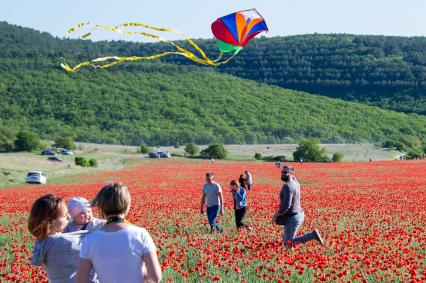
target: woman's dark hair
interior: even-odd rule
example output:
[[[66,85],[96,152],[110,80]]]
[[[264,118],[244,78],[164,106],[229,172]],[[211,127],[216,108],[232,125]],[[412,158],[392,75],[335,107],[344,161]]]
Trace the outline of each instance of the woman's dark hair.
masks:
[[[239,185],[236,180],[231,180],[230,185],[239,186]]]

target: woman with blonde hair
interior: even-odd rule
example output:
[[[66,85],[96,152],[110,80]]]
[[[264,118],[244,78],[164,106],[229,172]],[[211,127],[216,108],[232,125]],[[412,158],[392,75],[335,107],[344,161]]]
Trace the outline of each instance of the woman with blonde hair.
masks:
[[[84,239],[80,255],[80,260],[77,270],[77,282],[88,282],[91,269],[94,268],[98,276],[100,282],[144,282],[144,280],[151,282],[159,282],[161,279],[161,269],[158,260],[155,246],[147,230],[130,224],[124,219],[130,208],[131,198],[127,187],[120,183],[112,183],[103,187],[92,201],[92,207],[98,207],[107,221],[102,228],[91,233]]]

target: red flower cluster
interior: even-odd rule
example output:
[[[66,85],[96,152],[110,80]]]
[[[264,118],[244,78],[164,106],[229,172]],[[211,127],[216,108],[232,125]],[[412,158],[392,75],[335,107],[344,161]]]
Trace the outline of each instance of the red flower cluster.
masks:
[[[403,281],[426,282],[426,161],[402,161],[355,163],[311,163],[295,164],[295,174],[302,185],[302,203],[306,218],[300,234],[317,227],[327,241],[324,247],[313,242],[294,246],[291,251],[283,245],[281,228],[270,224],[272,215],[278,207],[278,194],[281,186],[279,170],[272,163],[250,162],[212,162],[197,160],[172,159],[148,161],[125,170],[101,173],[91,176],[65,178],[64,183],[45,186],[19,186],[0,190],[0,282],[46,282],[45,271],[29,266],[33,241],[26,228],[26,222],[31,204],[38,197],[49,192],[68,199],[77,195],[91,199],[108,180],[121,181],[129,186],[132,196],[132,206],[128,218],[132,223],[147,228],[157,245],[165,282],[192,281],[254,282],[265,281],[283,282],[296,281],[346,281],[361,282],[374,281],[399,282]],[[210,234],[206,216],[199,214],[199,203],[204,176],[207,171],[213,171],[224,190],[226,207],[224,216],[219,217],[220,225],[225,229],[225,234]],[[248,221],[253,229],[236,231],[228,183],[232,179],[237,179],[244,170],[250,170],[254,179],[254,189],[248,192]]]

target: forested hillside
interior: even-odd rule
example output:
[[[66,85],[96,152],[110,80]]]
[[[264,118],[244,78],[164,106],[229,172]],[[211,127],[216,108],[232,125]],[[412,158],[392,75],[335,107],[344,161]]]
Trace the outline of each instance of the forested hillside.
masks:
[[[342,34],[330,35],[313,34],[309,35],[256,39],[228,64],[216,69],[218,71],[257,81],[326,96],[361,102],[387,109],[411,113],[426,114],[426,37],[359,36]],[[56,66],[60,57],[65,57],[72,64],[99,56],[112,55],[145,55],[173,49],[168,45],[155,43],[145,44],[126,42],[101,42],[93,43],[89,41],[56,39],[46,33],[40,33],[34,30],[21,28],[0,21],[0,58],[20,57],[19,67],[26,62],[28,68],[36,67],[34,62],[41,61]],[[218,55],[217,49],[213,40],[196,40],[212,58]],[[185,58],[171,55],[162,61],[187,65],[192,63]]]
[[[74,62],[117,50],[118,54],[131,54],[140,45],[124,42],[100,43],[92,44],[78,40],[58,40],[47,34],[0,23],[0,52],[0,133],[21,129],[30,129],[46,139],[70,135],[80,141],[107,143],[172,145],[193,142],[204,144],[215,142],[232,143],[270,143],[297,142],[303,137],[317,137],[323,142],[351,142],[397,140],[404,136],[415,142],[426,139],[426,117],[421,115],[408,115],[359,104],[321,97],[271,86],[219,73],[210,68],[162,63],[158,61],[128,64],[106,70],[85,69],[75,74],[68,74],[58,67],[59,57],[74,58]],[[147,48],[153,48],[156,44],[146,44]]]
[[[219,67],[220,71],[237,76],[283,87],[351,101],[356,101],[402,112],[415,113],[426,115],[426,37],[359,36],[342,34],[330,35],[315,34],[297,36],[266,38],[256,40],[245,49],[233,60],[229,64]],[[203,41],[202,46],[208,50],[210,54],[214,54],[214,43]],[[169,60],[182,63],[186,63],[185,59],[174,57]]]
[[[146,64],[139,67],[139,72],[124,71],[106,71],[84,70],[76,74],[68,74],[59,69],[53,70],[22,70],[2,71],[0,77],[0,92],[2,98],[0,108],[0,124],[9,128],[29,128],[46,138],[71,135],[80,141],[108,143],[136,144],[140,143],[170,145],[187,143],[192,141],[201,144],[216,142],[231,143],[272,143],[295,142],[304,137],[318,137],[323,142],[341,142],[382,141],[405,134],[421,137],[426,137],[426,117],[402,114],[360,104],[352,103],[264,85],[214,72],[199,71],[182,67]]]

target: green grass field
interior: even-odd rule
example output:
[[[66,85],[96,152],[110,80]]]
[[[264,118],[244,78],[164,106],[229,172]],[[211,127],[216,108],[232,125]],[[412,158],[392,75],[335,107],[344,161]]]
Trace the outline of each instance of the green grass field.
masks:
[[[361,144],[322,144],[321,147],[325,147],[327,154],[331,157],[337,151],[338,151],[344,154],[344,161],[367,161],[371,158],[374,160],[394,160],[397,156],[401,155],[401,152],[382,148],[380,148],[371,143],[365,143]],[[261,153],[262,156],[275,156],[282,155],[286,156],[287,160],[293,160],[293,152],[296,150],[297,144],[255,144],[253,145],[224,145],[230,154],[230,159],[243,160],[253,160],[256,152]],[[183,155],[185,146],[178,147],[180,148],[170,147],[160,147],[159,149]],[[200,149],[203,149],[207,146],[200,146]]]
[[[0,153],[0,187],[4,187],[8,186],[21,184],[25,182],[26,173],[31,170],[38,170],[42,171],[47,175],[48,183],[54,183],[66,176],[70,176],[83,174],[87,175],[93,172],[104,171],[118,170],[133,162],[139,162],[138,159],[142,160],[142,156],[136,153],[136,147],[131,149],[121,146],[107,146],[88,144],[86,145],[82,144],[82,150],[77,150],[74,155],[67,156],[61,155],[57,156],[64,160],[63,162],[53,162],[47,160],[48,156],[39,155],[38,152],[30,153],[25,152],[13,153]],[[91,159],[96,159],[98,162],[98,167],[94,168],[85,168],[75,165],[74,160],[74,156],[82,156]]]
[[[146,155],[137,154],[138,147],[131,146],[79,143],[81,150],[78,150],[74,156],[60,156],[65,162],[52,162],[47,160],[47,156],[42,156],[37,153],[0,153],[0,187],[3,187],[22,184],[25,180],[26,173],[31,170],[41,170],[48,176],[48,183],[54,183],[66,176],[70,176],[83,174],[87,175],[93,172],[104,171],[119,170],[126,166],[146,160]],[[344,154],[344,161],[367,161],[371,158],[374,160],[393,160],[402,153],[377,147],[372,144],[329,144],[323,145],[330,156],[338,150]],[[296,148],[297,144],[272,144],[268,145],[225,145],[226,149],[229,151],[230,159],[239,160],[254,160],[254,153],[258,152],[265,156],[285,155],[290,161],[292,158],[292,153]],[[94,168],[83,168],[74,164],[74,157],[81,156],[88,158],[93,158],[98,160],[98,167]],[[182,155],[184,154],[184,145],[177,148],[173,147],[153,147],[153,150],[163,150],[172,153]],[[206,146],[200,146],[201,150]]]

